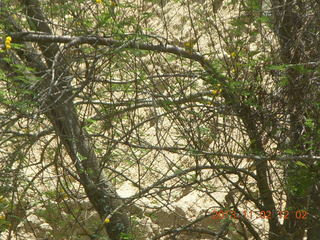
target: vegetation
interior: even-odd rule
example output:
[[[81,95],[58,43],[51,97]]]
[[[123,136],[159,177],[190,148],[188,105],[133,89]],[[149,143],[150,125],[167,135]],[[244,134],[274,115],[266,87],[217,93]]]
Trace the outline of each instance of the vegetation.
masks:
[[[28,232],[36,239],[43,236],[28,219],[32,216],[49,225],[45,237],[49,239],[165,239],[193,239],[211,237],[218,239],[320,239],[320,89],[319,85],[320,5],[317,0],[170,0],[124,1],[108,0],[53,0],[0,0],[0,32],[2,37],[0,57],[0,233],[6,238],[29,239]],[[196,193],[210,203],[193,220],[178,212],[175,203],[191,193]],[[168,219],[169,227],[148,235],[141,219],[147,218],[154,223],[160,222],[159,208],[172,210],[178,222]],[[130,197],[119,194],[119,187],[129,184],[134,192]],[[137,214],[140,204],[147,199],[150,204]],[[257,219],[265,219],[267,228],[257,224]],[[215,223],[209,226],[201,223],[208,219]],[[90,215],[93,209],[100,216],[96,219]]]

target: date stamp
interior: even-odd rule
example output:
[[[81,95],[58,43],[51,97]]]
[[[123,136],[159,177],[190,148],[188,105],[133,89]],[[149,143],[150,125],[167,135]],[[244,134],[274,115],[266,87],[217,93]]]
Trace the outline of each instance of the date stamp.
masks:
[[[242,218],[251,219],[258,219],[256,218],[265,219],[271,219],[275,217],[282,219],[295,218],[295,219],[306,220],[308,217],[308,212],[303,210],[291,211],[277,211],[275,212],[267,210],[268,211],[246,211],[246,210],[239,212],[237,212],[233,210],[214,210],[211,215],[210,218],[216,220],[227,219],[238,219]]]

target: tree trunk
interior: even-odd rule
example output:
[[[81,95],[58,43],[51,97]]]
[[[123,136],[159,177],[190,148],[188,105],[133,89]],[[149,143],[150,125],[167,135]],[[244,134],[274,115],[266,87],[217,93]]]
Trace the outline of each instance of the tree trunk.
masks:
[[[71,97],[72,93],[71,85],[69,81],[71,77],[69,73],[65,70],[65,63],[62,58],[56,58],[60,50],[57,44],[47,43],[39,44],[42,56],[36,54],[36,50],[30,47],[26,51],[22,50],[17,50],[16,52],[25,64],[35,69],[35,75],[41,79],[37,86],[33,88],[34,92],[34,96],[42,96],[37,99],[38,104],[53,126],[57,135],[64,146],[77,171],[81,183],[90,201],[100,216],[102,220],[104,219],[123,203],[116,191],[114,186],[107,180],[105,175],[94,152],[94,147],[87,132],[82,128],[74,105]],[[52,33],[43,14],[38,0],[19,0],[24,5],[30,26],[34,31]],[[122,208],[111,215],[110,222],[105,224],[105,228],[111,240],[120,240],[124,234],[130,233],[130,222],[125,210]],[[12,19],[3,2],[0,0],[0,17],[6,24],[6,29],[7,33],[13,32],[22,32],[20,26]],[[10,72],[10,65],[1,61],[1,66]],[[45,63],[40,59],[45,59]]]

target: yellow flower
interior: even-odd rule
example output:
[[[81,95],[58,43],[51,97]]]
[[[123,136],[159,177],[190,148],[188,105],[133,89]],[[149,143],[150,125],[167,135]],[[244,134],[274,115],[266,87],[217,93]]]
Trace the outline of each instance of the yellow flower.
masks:
[[[106,222],[106,224],[110,222],[110,220],[107,216],[104,221],[105,224]]]
[[[197,40],[193,39],[191,39],[183,43],[183,46],[188,49],[193,49],[194,46],[197,42]]]
[[[9,36],[7,36],[5,40],[5,43],[6,49],[10,49],[11,48],[11,44],[12,38]]]
[[[102,2],[102,0],[96,0],[97,5],[98,4],[101,4]]]
[[[193,48],[193,42],[192,44],[189,40],[188,42],[185,42],[184,45],[186,48]]]
[[[11,42],[12,40],[13,39],[9,36],[7,36],[5,41],[8,42],[6,41]]]
[[[212,90],[212,92],[215,96],[218,92],[218,90]]]
[[[232,56],[230,57],[234,57],[233,58],[237,56],[237,53],[236,52],[232,52],[230,55]]]
[[[217,95],[215,94],[220,94],[222,91],[222,89],[215,89],[211,91],[213,93],[211,94]]]

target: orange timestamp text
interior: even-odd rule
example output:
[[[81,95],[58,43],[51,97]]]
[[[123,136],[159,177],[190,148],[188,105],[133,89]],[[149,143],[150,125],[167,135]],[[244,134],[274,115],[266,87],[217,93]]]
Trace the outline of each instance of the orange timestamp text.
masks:
[[[244,210],[240,212],[239,212],[232,210],[214,210],[211,215],[210,218],[216,220],[227,219],[236,219],[245,218],[250,219],[254,218],[254,219],[258,218],[263,219],[271,219],[275,217],[283,218],[284,219],[293,218],[303,220],[307,219],[308,215],[308,212],[303,210],[289,211],[283,210],[285,211],[275,211],[277,212],[267,210],[265,211],[248,211]]]

